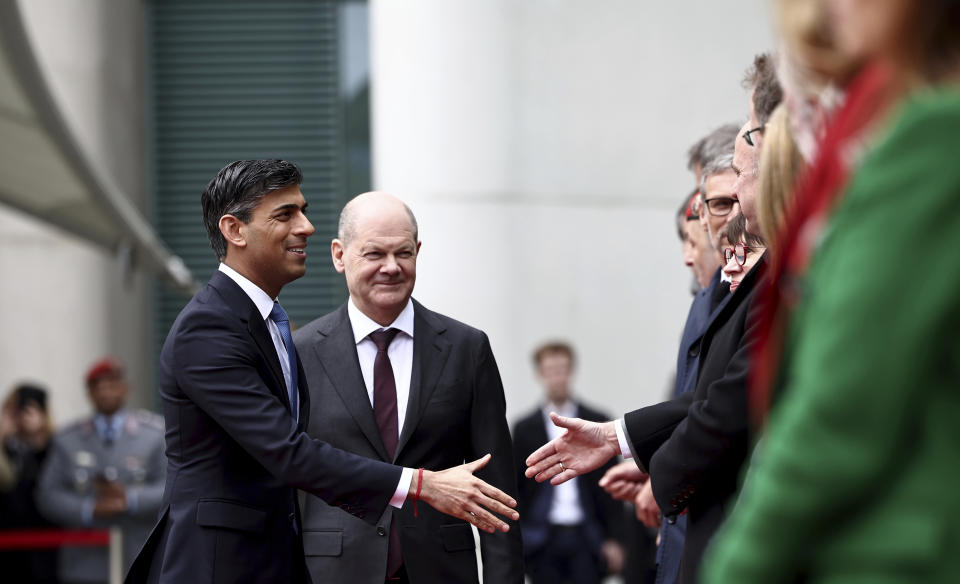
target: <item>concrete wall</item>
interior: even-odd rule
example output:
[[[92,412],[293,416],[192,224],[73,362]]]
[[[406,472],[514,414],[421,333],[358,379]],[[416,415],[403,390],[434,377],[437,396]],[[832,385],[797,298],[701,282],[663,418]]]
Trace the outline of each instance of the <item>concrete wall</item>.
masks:
[[[374,185],[406,199],[418,216],[422,241],[416,296],[426,305],[483,329],[489,334],[506,387],[509,417],[513,420],[540,398],[529,361],[532,348],[546,337],[570,339],[580,351],[579,394],[615,415],[662,399],[675,369],[677,343],[690,301],[690,273],[682,264],[672,216],[694,181],[685,168],[687,147],[715,126],[747,118],[747,94],[739,84],[754,55],[772,47],[767,5],[762,0],[650,2],[615,0],[599,2],[540,0],[419,0],[415,2],[371,0]]]
[[[64,422],[90,411],[82,378],[90,363],[109,352],[126,362],[134,386],[152,385],[152,349],[150,345],[147,283],[145,276],[127,272],[111,254],[6,208],[0,206],[0,322],[4,322],[4,333],[0,337],[0,395],[4,395],[15,382],[28,379],[44,383],[52,390],[55,421]],[[138,2],[117,2],[109,0],[60,0],[56,2],[20,1],[20,8],[39,59],[54,94],[81,143],[135,202],[142,203],[145,197],[144,140],[144,50],[142,5]],[[149,403],[149,395],[140,391],[134,402]]]

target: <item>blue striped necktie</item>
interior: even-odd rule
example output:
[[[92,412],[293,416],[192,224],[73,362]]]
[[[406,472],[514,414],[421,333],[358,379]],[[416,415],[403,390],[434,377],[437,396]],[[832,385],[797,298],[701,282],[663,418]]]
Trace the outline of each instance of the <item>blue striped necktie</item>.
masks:
[[[286,380],[291,413],[296,421],[298,418],[298,379],[296,350],[293,343],[289,323],[289,317],[279,303],[275,301],[270,314],[270,317],[277,326],[282,340],[286,350],[289,367],[289,379]]]

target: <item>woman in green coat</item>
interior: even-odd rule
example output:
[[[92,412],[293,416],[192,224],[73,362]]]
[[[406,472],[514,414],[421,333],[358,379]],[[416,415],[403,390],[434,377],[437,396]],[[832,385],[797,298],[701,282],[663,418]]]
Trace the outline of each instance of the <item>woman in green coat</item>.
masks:
[[[847,103],[834,121],[807,183],[800,188],[780,263],[782,276],[773,294],[776,313],[766,347],[773,347],[779,365],[766,373],[775,399],[737,504],[704,562],[703,580],[710,583],[791,582],[960,582],[960,57],[960,3],[955,0],[827,0],[836,43],[848,57],[873,63],[853,85]]]

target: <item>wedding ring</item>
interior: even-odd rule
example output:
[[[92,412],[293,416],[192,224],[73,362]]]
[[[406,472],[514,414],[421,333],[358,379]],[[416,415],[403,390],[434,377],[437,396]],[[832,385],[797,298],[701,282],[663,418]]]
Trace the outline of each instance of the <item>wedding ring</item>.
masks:
[[[562,462],[563,461],[558,461],[559,464],[561,468],[561,472],[564,472],[565,470],[565,468]]]

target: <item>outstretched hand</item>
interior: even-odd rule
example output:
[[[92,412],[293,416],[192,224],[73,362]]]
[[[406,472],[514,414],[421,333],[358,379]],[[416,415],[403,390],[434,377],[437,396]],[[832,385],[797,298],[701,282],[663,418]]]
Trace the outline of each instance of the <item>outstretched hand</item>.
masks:
[[[550,418],[556,426],[567,429],[566,433],[549,442],[530,455],[526,460],[527,468],[524,475],[539,482],[550,480],[551,484],[557,485],[598,468],[620,452],[614,422],[596,423],[577,418],[567,418],[551,412]]]
[[[513,509],[517,504],[514,499],[499,489],[474,476],[474,472],[484,467],[491,459],[491,454],[486,455],[472,462],[437,472],[424,470],[420,494],[420,498],[442,513],[465,520],[484,532],[493,533],[498,530],[505,532],[509,531],[509,526],[497,517],[493,513],[515,520],[519,519],[519,513]],[[415,494],[418,477],[414,476],[410,495]]]

